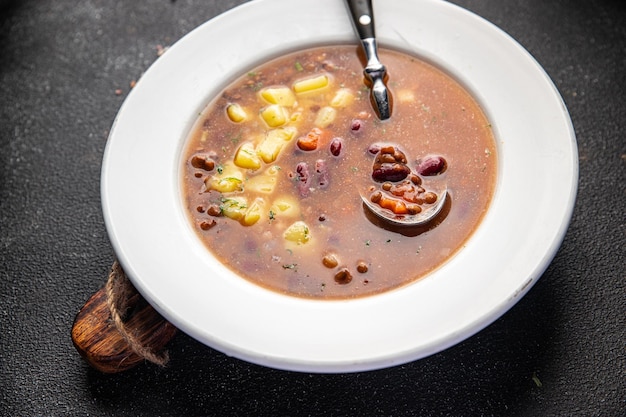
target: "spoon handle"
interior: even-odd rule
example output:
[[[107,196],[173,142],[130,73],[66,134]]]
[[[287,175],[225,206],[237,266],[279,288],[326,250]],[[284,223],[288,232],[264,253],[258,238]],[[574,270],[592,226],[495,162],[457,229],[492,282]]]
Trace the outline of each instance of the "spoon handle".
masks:
[[[354,25],[358,34],[361,39],[368,39],[375,38],[374,20],[372,4],[371,0],[347,0],[348,7],[352,16]]]

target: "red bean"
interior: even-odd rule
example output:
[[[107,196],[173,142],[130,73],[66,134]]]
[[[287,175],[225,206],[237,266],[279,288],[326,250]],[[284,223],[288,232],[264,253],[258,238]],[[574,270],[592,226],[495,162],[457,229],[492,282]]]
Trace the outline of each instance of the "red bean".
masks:
[[[308,196],[310,189],[311,177],[309,172],[308,165],[304,162],[299,162],[296,167],[296,171],[297,187],[301,196],[304,197]]]
[[[201,229],[205,231],[210,229],[211,228],[216,225],[216,221],[215,220],[210,218],[210,219],[203,221],[199,225]]]
[[[352,275],[348,269],[347,268],[343,268],[338,272],[337,272],[334,278],[337,283],[340,284],[346,284],[350,283],[352,279]]]
[[[381,149],[381,145],[378,143],[374,143],[369,146],[368,151],[371,155],[375,155],[379,153]]]
[[[201,169],[207,171],[212,171],[215,167],[215,162],[211,159],[209,155],[201,154],[195,154],[191,159],[191,164],[194,168]]]
[[[212,216],[220,216],[222,213],[220,206],[217,204],[211,204],[207,209],[207,214],[211,215]]]
[[[337,137],[333,138],[329,146],[330,153],[334,156],[339,156],[342,150],[343,144],[343,142],[341,138]]]
[[[378,166],[373,169],[372,177],[375,181],[379,182],[383,182],[387,181],[394,182],[400,181],[406,178],[410,173],[410,169],[405,165],[396,163],[392,164],[386,163]]]
[[[338,265],[338,261],[335,255],[333,254],[328,254],[323,257],[322,261],[323,265],[327,267],[328,268],[334,268]]]
[[[433,176],[441,174],[447,169],[447,164],[446,160],[442,157],[437,155],[430,155],[417,161],[417,165],[416,169],[417,173],[423,176]]]
[[[363,125],[363,122],[359,119],[353,119],[351,123],[351,124],[350,128],[353,133],[356,133],[360,131]]]
[[[406,164],[406,157],[404,153],[395,147],[390,145],[380,147],[380,150],[377,154],[373,167],[372,178],[378,182],[395,182],[404,180],[411,172],[409,167]]]
[[[362,261],[359,261],[357,264],[357,271],[360,273],[365,273],[368,271],[368,267],[366,262]]]
[[[317,175],[318,186],[323,189],[327,187],[330,181],[328,168],[326,162],[323,160],[317,160],[315,164],[315,168]]]

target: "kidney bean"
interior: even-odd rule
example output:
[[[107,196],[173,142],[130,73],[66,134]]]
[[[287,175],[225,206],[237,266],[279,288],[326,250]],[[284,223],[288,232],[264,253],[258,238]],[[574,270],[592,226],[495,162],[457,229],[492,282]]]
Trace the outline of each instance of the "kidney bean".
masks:
[[[216,221],[214,219],[210,218],[210,219],[202,221],[199,225],[201,229],[205,231],[210,229],[214,226],[216,225]]]
[[[328,268],[334,268],[338,265],[338,261],[335,255],[333,254],[328,254],[323,257],[322,261],[323,265],[327,267]]]
[[[435,155],[430,155],[417,161],[416,169],[417,173],[423,176],[433,176],[441,174],[447,169],[447,163],[445,159],[441,156]]]
[[[373,166],[372,178],[378,182],[395,182],[404,180],[411,172],[409,167],[406,164],[406,158],[405,154],[394,146],[382,146],[376,156]]]
[[[372,143],[368,148],[368,153],[372,155],[375,155],[379,153],[381,149],[381,144],[379,143]]]
[[[422,179],[417,175],[413,174],[410,176],[410,180],[413,184],[418,186],[421,185],[422,181]]]
[[[195,154],[191,159],[191,164],[194,168],[201,169],[207,171],[212,171],[215,167],[215,162],[211,159],[209,155],[201,154]]]
[[[343,141],[341,138],[337,137],[333,138],[329,146],[330,153],[334,156],[339,156],[342,150],[343,145]]]
[[[318,186],[323,189],[327,187],[330,181],[330,177],[326,162],[323,160],[317,160],[315,164],[315,168],[317,175]]]
[[[425,203],[430,204],[432,204],[436,202],[438,198],[436,194],[432,192],[426,192],[424,195],[424,199]]]
[[[387,181],[394,182],[400,181],[406,178],[410,173],[410,169],[406,165],[402,164],[394,163],[393,164],[387,163],[376,165],[373,170],[372,177],[375,181],[379,182],[383,182]]]
[[[220,206],[217,204],[211,204],[207,209],[207,214],[208,214],[212,216],[218,216],[222,215],[222,212]]]
[[[350,283],[352,279],[352,275],[348,269],[346,268],[342,268],[341,270],[337,272],[334,278],[337,283],[340,284],[346,284]]]
[[[363,125],[363,121],[359,119],[353,119],[351,122],[350,129],[353,133],[357,133],[362,129]]]
[[[296,167],[296,177],[297,187],[299,192],[302,197],[308,196],[310,191],[311,178],[307,163],[303,162],[299,162]]]

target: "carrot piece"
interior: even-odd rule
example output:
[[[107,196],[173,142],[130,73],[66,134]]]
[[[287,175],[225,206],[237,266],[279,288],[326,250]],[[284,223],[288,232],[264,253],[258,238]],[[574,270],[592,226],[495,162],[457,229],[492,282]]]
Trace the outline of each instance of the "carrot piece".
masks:
[[[391,210],[395,214],[408,214],[408,209],[406,205],[403,201],[395,199],[390,198],[383,196],[378,203],[382,207]]]
[[[312,151],[317,149],[320,139],[323,133],[322,129],[315,127],[308,132],[306,136],[302,136],[297,140],[297,144],[298,148],[304,151]]]

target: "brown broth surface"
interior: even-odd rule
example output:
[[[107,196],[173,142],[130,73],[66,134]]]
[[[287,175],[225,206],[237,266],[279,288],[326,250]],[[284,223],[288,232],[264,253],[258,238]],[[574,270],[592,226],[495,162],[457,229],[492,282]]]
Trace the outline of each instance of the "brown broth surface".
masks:
[[[463,87],[448,75],[431,65],[404,53],[382,49],[379,55],[389,74],[389,86],[394,97],[392,117],[384,122],[379,121],[372,109],[362,73],[363,65],[354,46],[331,46],[302,51],[276,59],[249,72],[230,85],[206,107],[190,134],[185,150],[182,178],[184,195],[190,219],[207,248],[219,259],[239,275],[263,287],[293,296],[334,299],[359,297],[387,291],[415,281],[437,268],[460,250],[481,222],[494,193],[497,167],[495,139],[489,122],[478,104]],[[406,154],[408,167],[414,170],[419,159],[429,155],[443,156],[448,164],[444,173],[433,177],[422,177],[424,188],[443,182],[447,183],[449,197],[442,213],[428,227],[408,228],[389,227],[373,219],[361,202],[360,193],[377,184],[371,179],[374,156],[369,149],[376,143],[395,144]],[[249,143],[256,152],[268,132],[276,129],[293,129],[293,138],[286,142],[274,162],[262,162],[258,169],[237,169],[241,176],[238,189],[223,193],[210,188],[211,179],[231,169],[234,156],[243,143]],[[287,123],[270,128],[260,111],[270,105],[259,94],[267,88],[281,86],[293,88],[294,82],[321,75],[328,76],[329,85],[323,89],[296,95],[296,103],[284,107]],[[334,120],[323,127],[316,150],[302,151],[297,142],[315,127],[315,118],[329,107],[334,107]],[[261,217],[253,224],[224,216],[224,207],[236,200],[242,216],[255,202]],[[285,239],[285,231],[295,222],[306,227],[307,242],[294,242]],[[271,193],[255,192],[252,185],[254,177],[272,175],[275,187]],[[235,102],[246,112],[246,120],[235,123],[229,118],[226,108]],[[307,163],[312,182],[302,189],[296,166]],[[339,89],[351,93],[352,100],[330,106]],[[341,141],[341,151],[337,157],[330,152],[330,143],[335,137]],[[316,161],[324,161],[327,176],[322,178],[315,171]],[[274,204],[286,200],[294,206],[282,212]],[[198,154],[214,163],[200,166],[197,159]]]

